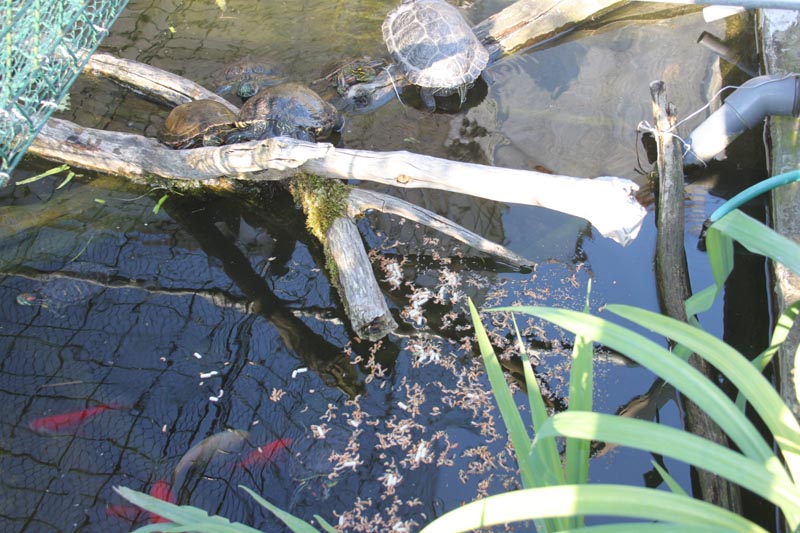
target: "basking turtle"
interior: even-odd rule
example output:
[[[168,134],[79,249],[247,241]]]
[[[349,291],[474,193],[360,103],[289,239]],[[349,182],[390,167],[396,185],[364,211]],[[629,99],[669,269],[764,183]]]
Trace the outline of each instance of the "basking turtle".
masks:
[[[421,87],[421,97],[426,107],[432,111],[436,107],[434,95],[459,94],[461,105],[465,100],[467,90],[478,77],[488,63],[489,55],[458,10],[443,0],[403,0],[402,4],[388,14],[382,26],[384,40],[396,63],[400,66],[409,82]]]
[[[287,136],[312,142],[328,137],[334,129],[339,130],[343,123],[342,117],[335,107],[321,98],[314,91],[299,83],[290,82],[263,89],[245,103],[240,110],[236,125],[238,130],[227,139],[228,143],[262,139],[279,136]]]
[[[338,95],[345,96],[349,88],[357,83],[367,83],[373,81],[377,76],[380,70],[386,66],[386,62],[381,59],[374,60],[368,57],[365,57],[360,59],[356,59],[340,66],[325,78],[334,82]]]
[[[158,133],[159,140],[172,148],[178,149],[191,148],[199,146],[218,146],[224,143],[225,137],[235,129],[236,114],[221,103],[213,100],[197,100],[181,104],[172,109]]]
[[[223,71],[220,77],[213,82],[216,87],[215,92],[220,95],[226,97],[233,94],[245,100],[253,96],[261,89],[279,84],[285,80],[278,69],[265,63],[247,59],[243,59],[231,65]]]

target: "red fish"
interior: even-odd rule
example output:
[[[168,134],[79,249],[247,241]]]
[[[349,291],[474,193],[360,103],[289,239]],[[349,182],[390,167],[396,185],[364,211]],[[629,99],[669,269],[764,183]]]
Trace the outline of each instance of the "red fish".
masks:
[[[111,404],[107,405],[103,404],[91,408],[34,419],[29,424],[29,428],[33,431],[42,434],[48,435],[67,434],[73,432],[81,425],[88,420],[107,410],[119,409],[120,406]]]
[[[132,523],[139,519],[138,518],[142,511],[138,508],[126,505],[108,505],[106,508],[106,512],[109,516],[113,516]]]
[[[284,438],[270,442],[258,447],[245,457],[241,462],[236,465],[241,468],[249,468],[258,464],[263,464],[271,462],[278,453],[291,445],[292,440],[288,438]]]
[[[148,494],[153,497],[169,503],[176,503],[176,500],[171,490],[171,487],[168,481],[164,480],[157,480],[151,487]],[[160,516],[153,513],[148,513],[150,523],[165,523],[170,521]]]
[[[111,505],[106,507],[107,514],[131,522],[137,521],[142,510],[136,507],[124,505]],[[157,480],[150,488],[148,492],[150,496],[169,503],[176,503],[176,499],[172,493],[169,482],[165,480]],[[149,523],[166,523],[170,521],[158,515],[148,512]]]

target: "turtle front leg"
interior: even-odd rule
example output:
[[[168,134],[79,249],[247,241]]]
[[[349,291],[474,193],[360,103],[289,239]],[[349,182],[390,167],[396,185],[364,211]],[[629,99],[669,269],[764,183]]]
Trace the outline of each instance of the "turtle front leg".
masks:
[[[435,90],[431,88],[421,87],[420,90],[420,96],[423,104],[426,110],[430,112],[434,112],[436,108],[435,94]]]

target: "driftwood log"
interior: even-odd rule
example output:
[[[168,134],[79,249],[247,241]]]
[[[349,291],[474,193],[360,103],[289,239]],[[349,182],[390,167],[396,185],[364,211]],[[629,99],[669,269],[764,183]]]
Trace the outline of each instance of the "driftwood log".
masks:
[[[636,238],[646,211],[633,198],[638,185],[622,178],[608,177],[586,179],[452,162],[405,152],[378,153],[337,148],[327,144],[303,142],[285,138],[187,150],[170,150],[154,140],[142,136],[83,128],[67,121],[51,119],[34,142],[29,152],[52,160],[145,181],[154,176],[175,180],[217,180],[229,176],[254,180],[279,180],[298,173],[310,173],[329,178],[366,180],[402,187],[424,187],[464,193],[495,200],[547,207],[586,219],[602,234],[624,245]],[[475,27],[495,58],[539,39],[550,37],[602,12],[628,3],[608,0],[569,2],[558,0],[544,9],[529,0],[522,0]],[[86,72],[112,80],[151,99],[173,106],[200,98],[219,100],[236,112],[234,105],[191,81],[150,66],[104,54],[95,54],[85,67]],[[481,250],[497,255],[505,262],[514,266],[531,265],[528,261],[432,213],[375,193],[350,195],[350,215],[369,209],[385,209],[444,230]],[[375,281],[353,291],[342,288],[340,292],[355,332],[361,337],[377,340],[396,327]],[[340,269],[340,285],[360,284],[364,281],[345,279],[349,272],[372,272],[351,217],[337,225],[336,240],[351,239],[349,244],[336,244],[352,251],[360,250],[360,266]],[[362,302],[345,301],[347,294],[365,298]]]
[[[655,266],[659,299],[666,314],[678,320],[687,321],[685,302],[691,294],[684,244],[684,179],[682,151],[672,132],[677,122],[674,106],[667,101],[664,81],[655,81],[650,84],[658,156],[657,165],[659,180],[657,210],[657,233]],[[708,471],[698,469],[696,473],[703,500],[740,514],[742,510],[741,494],[737,485]],[[727,436],[708,414],[684,396],[683,403],[686,415],[685,425],[689,431],[726,447],[731,447]],[[716,371],[708,362],[693,353],[688,362],[713,382],[717,381]]]

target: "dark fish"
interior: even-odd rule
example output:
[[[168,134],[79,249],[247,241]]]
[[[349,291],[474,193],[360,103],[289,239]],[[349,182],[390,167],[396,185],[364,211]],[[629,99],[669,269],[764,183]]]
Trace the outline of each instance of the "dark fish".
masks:
[[[120,405],[108,404],[103,404],[91,408],[34,419],[29,424],[29,428],[33,431],[41,434],[48,435],[68,434],[73,432],[81,425],[88,420],[108,410],[120,409]]]
[[[237,463],[237,467],[244,468],[249,468],[255,465],[270,463],[280,451],[288,448],[291,444],[292,440],[288,438],[282,438],[265,444],[260,446],[247,455],[243,460]]]
[[[192,447],[185,453],[175,468],[173,475],[173,487],[176,486],[176,481],[191,469],[202,470],[214,456],[216,454],[231,454],[236,452],[248,436],[248,432],[243,430],[226,430],[208,437]]]

